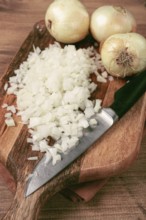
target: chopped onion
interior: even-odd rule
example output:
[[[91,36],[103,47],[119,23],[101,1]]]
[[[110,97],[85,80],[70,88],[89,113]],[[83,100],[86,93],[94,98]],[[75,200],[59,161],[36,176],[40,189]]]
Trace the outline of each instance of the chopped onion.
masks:
[[[101,109],[101,104],[102,100],[98,99],[95,100],[95,104],[94,108],[95,112],[99,112],[100,107]]]
[[[14,105],[10,105],[12,106],[7,106],[7,111],[11,111],[12,113],[16,113],[16,109]]]
[[[2,108],[7,108],[8,106],[7,102],[6,104],[5,102],[2,106]]]
[[[6,119],[7,118],[10,118],[12,115],[13,114],[9,112],[5,114]]]
[[[93,127],[97,125],[97,120],[95,118],[91,118],[89,122],[90,126]]]
[[[38,160],[38,157],[36,156],[32,157],[28,157],[27,160],[33,160],[31,161],[35,160]]]
[[[15,122],[14,122],[13,118],[10,117],[10,118],[5,119],[5,122],[8,127],[11,127],[15,126]]]
[[[18,109],[17,115],[21,116],[22,123],[27,124],[28,126],[29,138],[27,138],[27,142],[31,144],[32,150],[44,152],[46,153],[46,164],[52,157],[52,163],[54,164],[61,159],[60,153],[68,153],[69,150],[76,146],[88,126],[94,127],[98,122],[92,118],[94,117],[101,107],[101,100],[91,101],[90,98],[91,93],[96,89],[97,85],[92,81],[91,83],[90,74],[95,73],[99,77],[98,69],[102,68],[104,73],[105,70],[102,65],[100,56],[93,47],[89,47],[86,49],[77,49],[72,45],[68,45],[63,48],[56,42],[50,45],[42,51],[38,48],[34,48],[34,52],[30,53],[26,61],[20,65],[19,69],[15,70],[15,75],[10,78],[9,84],[10,86],[7,91],[8,93],[15,88],[14,92],[17,98],[17,111]],[[15,106],[9,106],[5,105],[2,105],[14,114],[16,111]],[[7,126],[13,126],[14,122],[12,118],[6,120]],[[49,145],[48,140],[49,136],[53,138],[55,142],[53,146]],[[101,78],[107,78],[105,72]],[[31,157],[28,159],[36,159],[36,157]]]
[[[27,143],[33,143],[33,139],[31,138],[27,138]]]
[[[5,92],[8,88],[8,83],[5,83],[4,88]]]

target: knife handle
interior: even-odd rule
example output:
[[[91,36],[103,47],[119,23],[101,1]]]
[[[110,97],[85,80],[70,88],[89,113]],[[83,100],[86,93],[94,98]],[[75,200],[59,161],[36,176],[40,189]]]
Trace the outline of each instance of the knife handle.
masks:
[[[111,108],[114,110],[119,117],[120,118],[130,109],[139,98],[143,95],[146,90],[146,70],[145,70],[139,74],[129,81],[115,93],[114,100],[114,101],[110,107]]]

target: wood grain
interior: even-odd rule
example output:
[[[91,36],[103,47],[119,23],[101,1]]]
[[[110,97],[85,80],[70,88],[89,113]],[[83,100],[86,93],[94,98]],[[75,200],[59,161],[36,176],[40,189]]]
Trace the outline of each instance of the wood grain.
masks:
[[[102,138],[97,141],[93,147],[95,156],[94,157],[91,149],[85,157],[81,164],[80,181],[93,180],[93,177],[100,178],[106,178],[106,177],[118,174],[128,168],[137,156],[140,149],[140,145],[141,137],[143,131],[145,119],[146,105],[142,98],[133,109],[127,113],[125,117],[124,117],[107,132]],[[143,103],[143,109],[141,107]],[[146,95],[145,100],[146,102]]]
[[[91,179],[105,178],[117,174],[127,168],[133,161],[138,153],[139,145],[137,150],[137,143],[142,132],[145,116],[146,104],[144,97],[141,102],[135,105],[135,111],[131,110],[128,117],[128,122],[131,123],[133,122],[133,126],[139,123],[139,129],[134,132],[134,130],[127,132],[128,123],[126,118],[125,123],[126,127],[124,129],[123,123],[119,126],[117,124],[117,135],[121,135],[121,141],[124,141],[125,135],[121,131],[121,127],[130,135],[127,142],[126,149],[122,149],[123,144],[118,143],[115,149],[112,140],[118,141],[120,138],[115,136],[115,131],[111,131],[114,135],[110,141],[108,134],[104,135],[104,140],[110,144],[111,144],[113,149],[110,148],[108,144],[102,144],[102,148],[99,148],[98,141],[94,146],[94,155],[92,152],[88,158],[88,151],[85,155],[85,158],[82,164],[80,158],[63,171],[43,187],[29,197],[25,198],[24,194],[26,185],[26,178],[28,174],[32,172],[36,163],[29,163],[27,160],[31,151],[26,141],[27,137],[27,126],[20,124],[20,119],[16,117],[15,119],[17,124],[13,134],[13,127],[4,127],[4,113],[1,122],[1,146],[0,144],[1,161],[8,169],[16,181],[17,185],[16,194],[10,209],[4,219],[18,220],[20,219],[37,219],[39,211],[44,201],[45,202],[47,198],[51,198],[55,193],[72,183],[85,182]],[[33,46],[38,46],[42,49],[44,48],[54,41],[54,40],[47,32],[43,21],[36,23],[33,29],[14,58],[4,76],[1,80],[1,104],[11,102],[11,104],[15,104],[15,100],[14,96],[6,95],[3,89],[4,84],[6,83],[8,79],[28,55],[28,53],[32,50]],[[104,105],[108,105],[113,98],[114,92],[124,83],[123,80],[119,80],[115,79],[114,82],[110,82],[106,84],[99,84],[96,92],[92,93],[94,98],[104,97],[104,99],[109,101]],[[94,44],[94,39],[88,35],[86,39],[76,44],[76,47],[86,47]],[[129,145],[133,139],[133,134],[136,138],[135,143],[132,144],[133,148]],[[41,152],[37,155],[41,158]],[[100,151],[95,151],[95,149],[100,149]],[[3,114],[3,108],[0,113]],[[130,155],[127,160],[128,153]],[[97,163],[96,157],[98,157],[98,161]],[[103,160],[106,165],[103,165]],[[93,75],[92,79],[95,80]],[[133,120],[133,117],[137,120]]]
[[[33,24],[38,20],[42,18],[46,9],[48,2],[43,1],[40,5],[40,1],[32,1],[31,3],[28,1],[0,1],[0,8],[1,28],[2,32],[1,37],[1,44],[4,45],[0,51],[1,60],[0,63],[1,72],[5,72],[2,70],[4,70],[10,61],[11,57],[12,58],[31,29]],[[131,2],[127,1],[123,1],[122,4],[125,5],[133,11],[136,15],[139,24],[138,28],[139,32],[144,34],[145,35],[146,35],[145,30],[145,18],[144,20],[145,14],[144,1],[137,1],[135,0]],[[90,1],[83,1],[86,5],[88,8],[90,12],[92,12],[94,7],[98,4],[98,6],[103,4],[103,1]],[[4,155],[3,160],[8,156],[9,155]],[[92,218],[93,216],[91,213],[90,217]],[[116,3],[122,3],[117,1]],[[61,216],[58,216],[59,220]],[[111,1],[110,3],[111,3],[115,1]],[[68,219],[70,218],[68,215]],[[6,37],[3,36],[8,36]]]

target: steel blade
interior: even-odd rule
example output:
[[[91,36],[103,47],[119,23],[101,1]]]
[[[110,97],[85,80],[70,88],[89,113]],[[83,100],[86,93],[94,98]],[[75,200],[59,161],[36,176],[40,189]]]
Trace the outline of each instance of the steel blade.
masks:
[[[93,129],[90,128],[86,130],[85,134],[84,135],[80,140],[78,145],[68,152],[68,154],[62,154],[61,157],[62,159],[54,165],[52,165],[52,161],[51,159],[46,163],[47,157],[45,154],[34,170],[32,177],[31,176],[27,182],[27,186],[26,189],[25,196],[27,196],[31,194],[50,180],[63,170],[66,167],[82,154],[102,135],[109,129],[118,118],[116,114],[112,109],[108,108],[103,108],[96,116],[96,117],[98,121],[98,125]]]

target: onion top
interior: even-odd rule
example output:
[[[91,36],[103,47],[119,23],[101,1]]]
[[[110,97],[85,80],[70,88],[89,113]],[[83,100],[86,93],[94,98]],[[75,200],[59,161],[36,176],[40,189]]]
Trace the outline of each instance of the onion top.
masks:
[[[80,1],[76,0],[54,0],[49,6],[46,12],[45,19],[45,23],[48,30],[51,35],[58,41],[64,43],[74,43],[79,41],[85,38],[88,33],[89,29],[89,15],[86,9],[82,3]]]
[[[103,41],[113,34],[122,33],[134,32],[136,29],[136,21],[134,17],[131,13],[130,11],[123,7],[117,6],[108,5],[104,5],[104,6],[98,8],[92,13],[91,18],[90,26],[91,32],[93,36],[96,40],[100,42]]]

